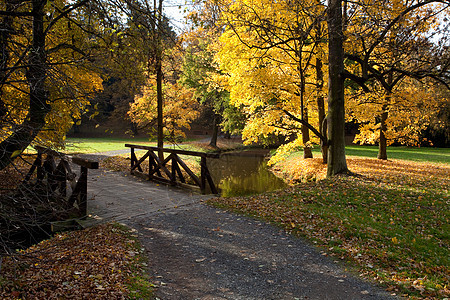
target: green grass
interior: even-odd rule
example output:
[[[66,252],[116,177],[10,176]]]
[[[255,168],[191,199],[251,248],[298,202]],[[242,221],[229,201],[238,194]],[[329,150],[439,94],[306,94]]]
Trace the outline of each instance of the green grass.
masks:
[[[450,148],[413,147],[395,146],[389,146],[387,150],[388,159],[397,159],[413,161],[428,162],[450,164]],[[354,145],[350,146],[346,146],[346,156],[355,156],[373,158],[377,158],[378,150],[378,146],[363,146]],[[316,158],[320,156],[320,147],[313,148],[313,154]],[[298,151],[291,155],[298,156],[303,155],[302,151]]]
[[[148,146],[152,146],[156,147],[157,143],[153,140],[151,141],[147,138],[131,138],[127,139],[121,138],[67,138],[66,143],[66,149],[63,151],[66,153],[88,153],[105,152],[109,151],[129,149],[123,145],[128,144],[135,144]],[[169,148],[197,151],[201,151],[202,149],[194,145],[190,144],[180,144],[174,145],[167,143],[163,146]]]
[[[127,143],[145,145],[152,146],[156,146],[156,142],[150,142],[148,138],[132,138],[128,139],[118,138],[67,138],[66,143],[66,148],[63,152],[70,153],[88,153],[103,152],[117,150],[127,149],[124,145]]]
[[[210,200],[212,205],[266,220],[284,228],[288,232],[303,236],[322,247],[324,253],[349,262],[358,268],[364,276],[375,280],[392,291],[413,299],[438,299],[449,298],[448,279],[450,272],[450,200],[449,181],[448,149],[390,147],[391,156],[400,160],[384,161],[374,159],[356,158],[348,160],[351,168],[358,176],[340,176],[315,182],[301,183],[286,190],[247,197],[217,198]],[[283,164],[284,168],[290,168],[292,176],[302,170],[310,170],[310,164],[326,168],[320,164],[313,164],[313,160],[299,159],[301,151],[289,156]],[[376,158],[377,148],[371,147],[351,146],[348,150],[347,154]],[[428,162],[414,162],[410,160],[425,160]]]

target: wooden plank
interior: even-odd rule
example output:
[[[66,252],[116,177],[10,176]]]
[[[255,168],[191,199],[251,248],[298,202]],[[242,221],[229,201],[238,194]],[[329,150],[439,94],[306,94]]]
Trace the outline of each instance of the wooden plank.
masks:
[[[199,178],[194,174],[184,162],[180,159],[178,163],[179,163],[188,174],[195,182],[199,187],[201,187],[201,183]]]
[[[157,164],[155,160],[152,156],[149,156],[149,177],[153,177],[151,176],[156,172],[159,177],[163,177],[162,176],[159,169]]]
[[[202,157],[219,158],[221,154],[215,153],[209,153],[193,151],[175,149],[163,148],[163,152],[168,153],[174,153],[179,155],[183,155],[196,156]],[[128,147],[138,149],[155,151],[159,151],[158,147],[145,146],[141,145],[129,144],[125,144],[125,147]]]
[[[150,151],[147,152],[147,153],[138,160],[136,162],[132,168],[131,167],[131,171],[135,170],[137,167],[140,172],[143,172],[143,170],[140,165],[141,165],[142,162],[145,161],[146,158],[149,157],[149,153]],[[136,157],[135,155],[135,159],[137,159]]]
[[[172,176],[170,172],[164,165],[166,162],[167,164],[168,159],[170,159],[170,156],[167,158],[161,163],[155,153],[152,151],[150,154],[158,165],[157,166],[154,170],[151,171],[149,175],[152,176],[157,170],[162,169],[166,174],[170,179]]]
[[[99,167],[99,165],[98,161],[94,161],[78,157],[72,157],[72,162],[83,167],[90,169],[98,169]]]
[[[79,180],[78,179],[78,184],[81,184],[81,186],[78,201],[78,205],[81,217],[86,217],[87,215],[87,180],[88,168],[82,166],[81,168],[81,172]]]
[[[49,148],[44,147],[40,146],[34,146],[34,147],[37,151],[43,154],[52,155],[52,156],[61,157],[65,156],[65,154],[51,149]]]
[[[36,168],[40,166],[42,163],[42,152],[38,152],[37,156],[32,166],[29,171],[25,177],[24,182],[25,182],[29,181]]]
[[[134,148],[131,148],[130,163],[130,171],[131,173],[133,169],[135,164],[137,161],[136,154],[135,156]]]
[[[207,168],[206,163],[206,158],[202,157],[201,160],[201,164],[200,162],[201,168],[201,184],[200,186],[202,193],[205,193],[206,189],[206,178],[205,169]]]
[[[172,173],[177,173],[179,178],[182,183],[184,183],[186,182],[180,168],[178,164],[179,160],[180,162],[181,160],[178,155],[174,154],[174,159],[172,161]]]
[[[62,157],[56,169],[55,174],[55,179],[57,182],[59,194],[65,197],[67,193],[67,182],[66,184],[67,178],[67,171],[66,171],[63,158]]]
[[[206,158],[202,158],[201,160],[202,188],[202,192],[205,192],[206,188],[206,184],[205,180],[207,181],[212,193],[214,194],[218,194],[217,188],[216,187],[214,183],[208,168],[207,165]]]

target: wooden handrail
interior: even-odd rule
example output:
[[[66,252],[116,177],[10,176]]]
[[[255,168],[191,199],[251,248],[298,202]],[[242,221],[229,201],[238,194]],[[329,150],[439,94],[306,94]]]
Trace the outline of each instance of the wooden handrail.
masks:
[[[38,153],[37,152],[37,157],[25,178],[24,183],[30,181],[33,174],[36,170],[36,179],[41,182],[46,179],[47,184],[52,192],[58,191],[61,196],[66,197],[67,181],[71,182],[72,194],[67,198],[66,198],[68,207],[72,207],[76,203],[79,210],[80,217],[84,218],[87,214],[87,181],[88,169],[99,169],[99,162],[77,157],[71,157],[57,151],[39,146],[34,146]],[[69,162],[69,158],[75,164],[81,166],[80,175],[78,181],[76,179],[76,174],[72,171]],[[59,163],[56,164],[55,158],[59,158]],[[45,159],[43,159],[43,154],[47,155]]]
[[[218,190],[214,183],[206,163],[206,158],[218,158],[221,156],[216,153],[210,153],[163,148],[161,152],[170,153],[162,162],[156,154],[162,149],[155,147],[131,144],[125,144],[125,147],[131,148],[131,163],[130,170],[132,174],[135,172],[144,175],[141,165],[148,157],[149,161],[149,167],[148,180],[153,180],[167,183],[172,185],[187,186],[198,186],[204,194],[206,191],[206,183],[208,184],[213,194],[218,194]],[[200,167],[201,165],[201,171],[200,178],[192,172],[186,164],[181,159],[179,155],[193,156],[201,158]],[[181,170],[180,166],[195,183],[195,185],[191,185],[187,184]],[[134,149],[148,150],[140,159],[137,159]],[[166,166],[169,161],[171,161],[172,167],[170,171]],[[168,179],[162,176],[163,172],[168,178]]]
[[[210,153],[194,151],[175,149],[163,148],[162,151],[166,153],[173,153],[181,155],[185,155],[202,157],[213,158],[219,158],[221,154],[215,153]],[[141,145],[129,144],[125,144],[125,147],[127,147],[145,150],[149,150],[158,152],[160,149],[157,147],[145,146]]]

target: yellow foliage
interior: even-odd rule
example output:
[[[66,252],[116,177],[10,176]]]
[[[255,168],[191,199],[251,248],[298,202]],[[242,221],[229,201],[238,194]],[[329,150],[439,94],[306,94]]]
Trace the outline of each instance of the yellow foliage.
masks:
[[[444,103],[450,99],[439,91],[437,86],[430,84],[422,84],[413,80],[405,80],[398,85],[389,97],[381,90],[375,92],[362,94],[358,96],[349,97],[347,103],[347,108],[351,116],[363,124],[360,127],[360,133],[356,135],[354,142],[361,144],[374,144],[378,142],[380,133],[380,125],[379,120],[384,106],[388,113],[388,117],[386,121],[387,129],[385,133],[387,140],[387,145],[397,142],[403,145],[418,146],[423,142],[422,133],[433,121]]]
[[[199,116],[197,109],[198,103],[193,95],[194,91],[176,83],[174,84],[167,82],[163,86],[164,103],[163,110],[164,135],[174,137],[185,136],[183,129],[190,129],[190,123]],[[141,95],[136,96],[134,103],[132,103],[128,113],[133,121],[144,127],[150,125],[150,132],[156,132],[157,105],[156,82],[155,77],[151,77],[146,85],[141,89]]]
[[[317,80],[312,57],[324,57],[326,53],[326,45],[319,41],[320,32],[311,29],[306,38],[299,37],[298,30],[307,30],[320,14],[320,6],[304,3],[298,5],[309,5],[311,9],[310,13],[317,9],[317,15],[308,15],[293,4],[268,0],[252,1],[241,0],[228,3],[225,7],[222,18],[227,25],[218,42],[212,46],[217,51],[216,60],[225,75],[214,77],[216,81],[230,91],[230,103],[242,109],[248,118],[242,134],[246,143],[250,143],[263,141],[271,135],[288,137],[292,135],[301,136],[300,123],[289,118],[283,111],[283,109],[300,118],[303,98],[304,107],[308,109],[310,124],[317,124],[317,109],[315,105],[318,95],[323,96],[326,89],[326,84],[321,92],[317,90]],[[325,78],[327,73],[324,67]]]
[[[46,34],[47,74],[45,84],[49,95],[48,100],[51,110],[46,116],[45,121],[46,123],[34,142],[48,146],[59,148],[63,147],[63,142],[66,132],[72,127],[74,120],[79,120],[85,111],[85,107],[89,104],[89,99],[97,92],[102,89],[102,80],[99,75],[86,60],[85,55],[75,51],[66,45],[71,45],[82,50],[86,48],[89,40],[86,33],[80,28],[62,20],[53,24]],[[2,119],[0,141],[5,140],[13,131],[15,127],[23,122],[29,111],[29,87],[26,76],[26,67],[20,67],[12,72],[8,80],[14,84],[3,85],[1,94],[8,113],[6,117]],[[8,64],[10,66],[21,63],[21,58],[19,54],[26,50],[26,46],[30,44],[31,28],[27,18],[23,18],[15,21],[14,25],[20,27],[23,32],[12,37],[11,45],[15,45],[11,49]],[[64,0],[57,0],[46,3],[46,11],[50,17],[56,16],[68,2]],[[45,22],[44,27],[51,23]]]

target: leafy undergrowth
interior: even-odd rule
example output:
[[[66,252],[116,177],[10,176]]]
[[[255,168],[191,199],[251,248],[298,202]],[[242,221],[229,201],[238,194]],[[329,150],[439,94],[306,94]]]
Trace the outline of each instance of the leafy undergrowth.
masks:
[[[0,298],[5,299],[148,299],[152,297],[152,287],[145,272],[145,259],[138,241],[126,227],[116,224],[104,224],[84,230],[60,234],[16,254],[3,259],[0,272]]]
[[[413,299],[437,299],[449,297],[450,260],[449,241],[450,228],[449,224],[450,214],[449,205],[450,167],[442,164],[432,164],[401,161],[381,161],[376,159],[358,158],[348,158],[349,169],[358,175],[351,176],[337,176],[331,179],[317,180],[325,175],[325,166],[317,159],[298,159],[275,166],[277,171],[292,182],[307,181],[278,192],[248,197],[224,198],[217,198],[210,200],[211,204],[268,220],[284,227],[287,231],[304,236],[323,247],[326,254],[356,263],[365,278],[371,278],[384,285],[393,293],[407,296]]]
[[[8,193],[15,189],[19,183],[20,183],[24,180],[25,176],[28,172],[33,162],[36,157],[31,155],[27,156],[24,156],[17,159],[11,164],[2,170],[0,170],[0,194]]]

